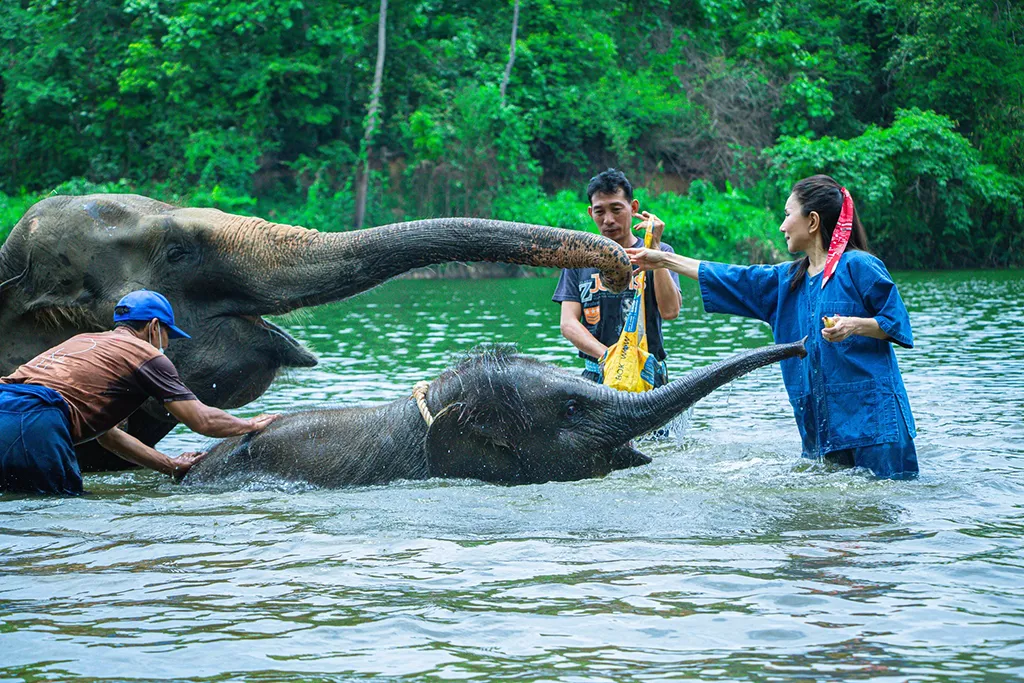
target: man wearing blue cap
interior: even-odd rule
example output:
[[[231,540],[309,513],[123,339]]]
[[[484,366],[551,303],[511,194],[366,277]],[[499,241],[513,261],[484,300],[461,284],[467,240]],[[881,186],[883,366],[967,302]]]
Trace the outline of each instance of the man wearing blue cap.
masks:
[[[138,290],[122,298],[115,308],[114,331],[80,334],[43,353],[0,380],[0,491],[75,495],[82,493],[82,478],[73,446],[93,439],[127,461],[181,478],[203,454],[187,452],[174,459],[140,442],[116,426],[138,409],[150,396],[162,402],[167,411],[195,432],[212,437],[229,437],[263,429],[277,416],[267,415],[241,420],[219,409],[202,404],[182,382],[172,362],[162,353],[170,339],[190,337],[176,326],[169,301],[156,291]]]

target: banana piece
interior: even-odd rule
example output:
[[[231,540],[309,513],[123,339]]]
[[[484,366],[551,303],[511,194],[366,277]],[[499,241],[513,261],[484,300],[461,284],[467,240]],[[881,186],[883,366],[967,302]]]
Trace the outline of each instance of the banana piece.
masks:
[[[830,328],[834,327],[837,321],[838,316],[837,315],[833,317],[822,316],[822,321],[825,328]]]

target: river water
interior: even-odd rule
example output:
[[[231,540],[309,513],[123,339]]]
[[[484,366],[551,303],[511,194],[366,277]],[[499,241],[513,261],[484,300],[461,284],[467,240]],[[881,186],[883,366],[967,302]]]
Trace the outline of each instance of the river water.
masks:
[[[797,434],[777,366],[760,370],[709,396],[673,426],[673,436],[641,443],[654,464],[596,480],[507,488],[466,481],[425,481],[334,491],[302,489],[190,491],[148,471],[88,475],[89,496],[73,499],[0,496],[0,680],[287,681],[496,679],[586,681],[743,680],[1018,681],[1024,673],[1024,344],[1021,334],[1024,271],[992,273],[901,274],[897,278],[913,320],[917,349],[897,351],[920,433],[917,443],[923,476],[911,482],[882,481],[801,461]],[[382,402],[406,397],[414,381],[433,378],[461,353],[480,342],[515,342],[524,353],[567,368],[577,363],[560,333],[551,279],[486,281],[396,281],[349,301],[293,315],[282,322],[323,359],[319,367],[293,371],[241,414]],[[702,314],[695,286],[684,281],[683,314],[665,327],[672,375],[770,340],[768,328],[751,320]],[[207,442],[178,430],[162,443],[166,451],[191,450]]]

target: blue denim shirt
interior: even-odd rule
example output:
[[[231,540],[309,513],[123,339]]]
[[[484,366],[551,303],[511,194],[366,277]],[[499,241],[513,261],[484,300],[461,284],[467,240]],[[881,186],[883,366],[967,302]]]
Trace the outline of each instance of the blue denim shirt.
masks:
[[[903,420],[911,437],[916,436],[916,428],[891,342],[862,336],[851,336],[838,344],[822,339],[822,316],[839,315],[874,318],[893,342],[912,349],[913,341],[908,314],[898,291],[882,261],[866,252],[851,249],[844,254],[835,273],[823,290],[820,274],[805,279],[793,292],[789,289],[795,270],[791,264],[740,266],[702,262],[699,269],[699,283],[705,311],[753,317],[771,325],[776,343],[793,342],[807,336],[807,357],[786,359],[781,364],[784,381],[803,442],[804,454],[813,458],[833,451],[898,442],[897,420]]]

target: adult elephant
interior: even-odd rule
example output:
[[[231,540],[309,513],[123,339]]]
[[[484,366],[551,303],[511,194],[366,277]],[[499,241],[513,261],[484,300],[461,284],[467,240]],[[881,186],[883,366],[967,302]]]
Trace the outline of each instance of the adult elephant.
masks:
[[[262,317],[347,298],[415,267],[454,261],[497,261],[551,267],[599,267],[610,287],[624,289],[632,273],[625,252],[610,240],[595,235],[533,225],[471,218],[450,218],[415,221],[350,232],[327,233],[204,208],[180,208],[138,195],[53,196],[34,205],[13,229],[0,252],[0,375],[9,373],[20,364],[78,333],[111,329],[114,304],[127,293],[143,287],[161,292],[172,302],[180,326],[189,331],[193,340],[172,345],[168,353],[188,387],[205,403],[222,408],[241,407],[265,392],[281,368],[315,366],[316,358],[288,334]],[[176,421],[153,400],[129,419],[128,431],[152,446],[172,429]],[[78,453],[84,471],[121,468],[126,464],[94,444]]]
[[[756,368],[807,354],[802,341],[749,350],[696,370],[658,389],[638,394],[617,391],[502,349],[472,356],[408,398],[377,407],[308,411],[282,416],[263,431],[220,442],[187,475],[184,483],[235,486],[286,481],[326,487],[379,484],[396,480],[435,477],[472,478],[499,484],[522,484],[577,480],[649,463],[650,459],[629,443],[639,435],[662,426],[716,388]]]

